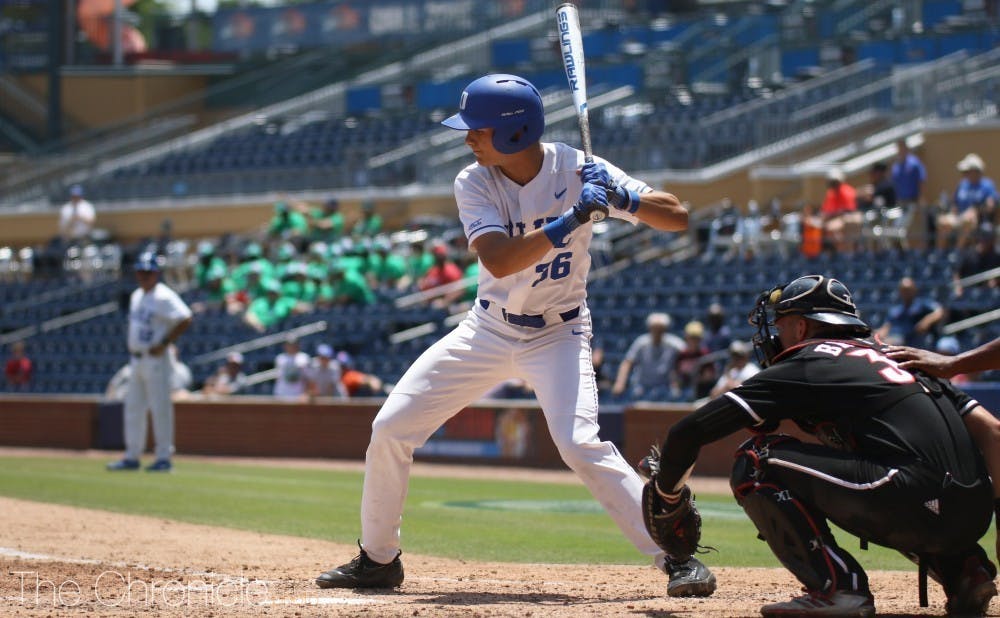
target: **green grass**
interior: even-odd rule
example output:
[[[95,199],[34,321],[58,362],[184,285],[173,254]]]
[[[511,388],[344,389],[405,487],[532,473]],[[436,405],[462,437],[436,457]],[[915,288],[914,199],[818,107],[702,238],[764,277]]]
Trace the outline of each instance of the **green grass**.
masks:
[[[359,507],[363,476],[359,473],[180,461],[174,474],[159,475],[136,472],[109,473],[103,470],[103,461],[87,458],[1,457],[0,462],[0,495],[18,498],[166,518],[181,521],[351,543],[360,535]],[[471,560],[567,563],[644,563],[644,558],[637,553],[582,486],[482,480],[413,477],[404,513],[403,540],[406,551]],[[779,566],[764,543],[756,539],[754,528],[730,496],[699,494],[698,503],[704,518],[703,542],[720,550],[704,556],[707,564],[724,566]],[[895,552],[874,546],[867,552],[858,551],[856,539],[839,532],[839,540],[869,569],[909,569],[913,566]],[[570,513],[515,509],[525,501],[558,501],[576,509]],[[484,501],[509,501],[505,508],[469,508],[469,504]],[[982,542],[992,555],[993,531]]]

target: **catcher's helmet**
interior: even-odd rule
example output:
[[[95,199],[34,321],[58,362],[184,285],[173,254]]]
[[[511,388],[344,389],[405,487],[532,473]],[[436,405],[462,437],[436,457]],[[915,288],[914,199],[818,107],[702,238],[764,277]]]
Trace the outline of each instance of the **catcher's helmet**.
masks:
[[[137,259],[134,267],[137,272],[159,272],[160,268],[157,256],[153,253],[147,252],[140,255]]]
[[[797,315],[837,327],[848,337],[868,337],[872,330],[861,318],[848,288],[838,280],[820,275],[808,275],[796,279],[785,285],[776,287],[761,293],[749,315],[749,322],[758,329],[753,340],[758,359],[766,367],[781,350],[780,340],[769,330],[776,319],[788,315]]]
[[[490,74],[475,80],[468,85],[462,93],[458,113],[442,121],[445,126],[459,130],[494,128],[492,143],[495,149],[502,154],[513,154],[524,150],[541,139],[545,125],[543,104],[538,90],[526,79],[511,74]]]

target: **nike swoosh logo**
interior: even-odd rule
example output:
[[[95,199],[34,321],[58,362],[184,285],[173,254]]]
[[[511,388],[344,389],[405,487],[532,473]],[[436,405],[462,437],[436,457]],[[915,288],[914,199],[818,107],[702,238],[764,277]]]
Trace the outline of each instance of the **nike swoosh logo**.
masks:
[[[555,198],[558,199],[562,198],[562,196],[566,193],[567,189],[566,187],[562,190],[554,193]]]
[[[574,329],[574,330],[571,331],[573,335],[580,335],[584,334],[584,331],[578,331]]]

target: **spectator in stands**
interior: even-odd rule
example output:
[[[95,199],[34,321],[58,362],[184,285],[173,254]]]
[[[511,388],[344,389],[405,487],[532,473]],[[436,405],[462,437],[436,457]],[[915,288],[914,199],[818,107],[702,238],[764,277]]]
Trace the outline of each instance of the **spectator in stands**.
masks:
[[[337,359],[340,364],[342,372],[342,381],[350,397],[365,397],[385,395],[384,386],[381,379],[377,375],[364,373],[356,368],[350,355],[345,352],[337,353]]]
[[[810,203],[803,203],[800,222],[800,237],[801,241],[800,250],[803,256],[810,259],[816,258],[823,252],[823,219],[817,212],[816,207]]]
[[[266,295],[255,299],[251,302],[244,315],[244,322],[259,332],[263,332],[287,318],[293,311],[296,305],[296,300],[282,296],[281,286],[276,280],[270,279],[264,285]]]
[[[862,217],[857,208],[856,193],[855,189],[845,182],[845,176],[842,170],[833,167],[827,174],[827,190],[821,209],[824,222],[824,235],[829,238],[835,250],[842,254],[851,254],[855,249],[860,236],[862,221]]]
[[[397,289],[402,281],[406,279],[406,262],[402,257],[393,253],[390,241],[384,237],[380,237],[373,240],[374,251],[369,254],[368,278],[371,287],[383,292],[390,292]]]
[[[408,283],[405,285],[416,285],[426,274],[434,264],[434,257],[431,252],[427,250],[426,242],[422,240],[411,242],[410,249],[410,253],[407,260],[407,271]]]
[[[738,229],[741,219],[740,211],[729,197],[722,200],[719,206],[718,214],[713,218],[709,227],[708,249],[704,257],[709,258],[718,253],[729,254],[734,248],[734,236]]]
[[[962,257],[957,269],[953,272],[953,289],[955,297],[962,297],[964,290],[960,282],[964,278],[996,268],[1000,268],[1000,255],[996,247],[996,235],[993,226],[988,223],[982,223],[977,231],[975,247],[965,252]],[[986,280],[985,285],[990,288],[996,288],[1000,283],[1000,276]]]
[[[458,266],[448,258],[448,252],[447,247],[443,244],[436,244],[431,251],[434,258],[434,264],[419,282],[418,286],[421,291],[426,291],[461,280],[462,273]]]
[[[227,355],[225,363],[219,367],[215,374],[209,377],[203,386],[202,393],[209,396],[217,395],[224,396],[236,394],[246,387],[247,377],[243,370],[244,356],[238,352],[232,352]]]
[[[337,198],[331,197],[325,201],[321,207],[313,207],[305,206],[303,214],[308,215],[309,233],[309,239],[313,242],[321,241],[326,242],[336,242],[343,235],[345,222],[343,215],[340,210],[340,204]]]
[[[920,159],[909,149],[905,139],[899,139],[896,144],[897,151],[896,158],[891,169],[891,180],[896,199],[901,206],[908,208],[914,208],[920,205],[922,201],[923,186],[926,180],[926,170]]]
[[[911,277],[904,277],[899,281],[898,292],[900,303],[890,306],[885,323],[878,329],[877,333],[882,342],[893,345],[922,346],[926,335],[930,333],[944,317],[944,308],[937,302],[927,297],[919,296],[917,286]]]
[[[763,228],[763,222],[758,202],[752,199],[747,202],[746,212],[739,219],[734,237],[742,258],[749,260],[759,254]]]
[[[652,391],[668,389],[673,379],[673,371],[677,356],[684,342],[675,336],[667,333],[672,319],[665,313],[654,312],[648,315],[646,321],[648,332],[641,335],[634,340],[620,365],[612,391],[612,395],[619,396],[628,391],[629,398],[636,399],[643,397]]]
[[[731,330],[725,322],[725,311],[721,304],[717,303],[712,303],[709,307],[705,319],[706,329],[704,342],[710,352],[717,352],[728,348],[732,340]]]
[[[375,210],[375,205],[373,201],[368,200],[362,203],[361,212],[361,216],[355,223],[352,229],[352,236],[357,240],[373,238],[381,232],[383,223],[382,218]]]
[[[760,367],[750,360],[751,346],[744,341],[734,340],[729,346],[729,359],[718,380],[708,395],[713,399],[738,386],[744,381],[760,371]]]
[[[923,190],[927,175],[925,167],[919,158],[912,152],[903,138],[896,141],[896,157],[891,168],[891,179],[897,203],[901,207],[915,219],[917,228],[909,241],[909,245],[918,248],[929,246],[932,238],[936,236],[936,227],[937,215],[932,208],[925,208]]]
[[[257,271],[262,281],[273,277],[274,267],[268,259],[263,256],[263,249],[257,242],[251,242],[244,247],[240,260],[240,264],[233,269],[231,276],[234,286],[239,290],[246,290],[248,286],[247,278],[251,271]]]
[[[209,240],[203,240],[197,244],[197,260],[194,267],[194,279],[196,286],[203,289],[206,288],[209,280],[209,275],[220,270],[225,273],[227,269],[227,264],[221,257],[216,254],[216,249],[214,243]]]
[[[311,311],[317,300],[319,290],[317,285],[309,276],[308,267],[306,263],[299,261],[289,263],[282,283],[282,296],[293,299],[297,302],[293,311],[298,313]]]
[[[25,352],[25,345],[23,341],[16,341],[11,347],[11,353],[5,365],[5,377],[8,391],[26,391],[30,390],[34,371],[34,367],[32,362]]]
[[[79,185],[73,185],[70,189],[70,200],[63,205],[60,211],[59,228],[59,234],[64,246],[79,245],[89,240],[96,220],[96,213],[92,204],[84,198],[83,188]]]
[[[376,299],[364,276],[356,270],[346,269],[341,264],[335,264],[329,268],[327,282],[320,287],[317,299],[317,304],[322,307],[339,306],[350,304],[368,305],[374,303]]]
[[[714,369],[714,364],[706,358],[710,351],[704,343],[704,325],[699,321],[693,320],[686,324],[684,330],[684,345],[678,354],[675,363],[674,376],[675,380],[674,393],[683,400],[690,401],[706,396],[717,380],[717,375]]]
[[[896,192],[892,182],[888,175],[888,165],[883,162],[876,162],[869,170],[869,183],[863,186],[857,198],[858,209],[865,213],[870,211],[879,212],[883,208],[892,208],[897,204]]]
[[[205,274],[206,280],[202,290],[203,295],[200,301],[191,304],[192,312],[201,313],[205,311],[225,309],[230,314],[240,313],[242,305],[234,296],[237,291],[227,276],[225,267],[216,265]]]
[[[300,350],[299,343],[296,338],[288,338],[284,344],[284,350],[275,359],[275,367],[277,374],[273,392],[274,396],[281,399],[300,401],[307,401],[307,377],[310,360],[309,355]]]
[[[275,213],[270,222],[267,231],[269,238],[286,240],[293,243],[298,247],[302,247],[310,231],[309,224],[305,217],[302,213],[290,207],[286,201],[277,201],[275,205]]]
[[[324,397],[347,398],[348,394],[347,389],[342,380],[342,372],[339,362],[335,359],[332,347],[326,344],[320,344],[316,350],[316,354],[307,372],[308,393],[311,401],[317,397]]]
[[[957,233],[956,246],[962,250],[969,244],[980,221],[993,224],[1000,196],[993,181],[983,175],[985,167],[982,158],[971,152],[958,163],[957,168],[962,176],[954,195],[953,203],[949,210],[939,215],[937,223],[938,249],[950,249],[952,235]]]

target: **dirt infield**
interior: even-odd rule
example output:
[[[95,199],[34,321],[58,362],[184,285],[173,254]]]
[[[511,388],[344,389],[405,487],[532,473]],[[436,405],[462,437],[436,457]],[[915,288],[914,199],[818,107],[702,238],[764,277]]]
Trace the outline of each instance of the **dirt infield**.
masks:
[[[665,577],[652,567],[605,565],[600,566],[486,563],[404,554],[407,578],[399,592],[319,590],[312,581],[319,572],[346,561],[358,552],[356,547],[315,540],[175,522],[170,520],[0,498],[4,524],[0,533],[0,615],[49,616],[79,615],[100,616],[150,615],[173,618],[183,616],[461,616],[756,616],[761,604],[785,599],[798,591],[798,584],[781,569],[715,568],[720,583],[717,592],[709,599],[672,599],[665,597]],[[880,615],[943,615],[943,596],[932,583],[930,609],[919,609],[915,572],[873,572],[871,578]],[[418,465],[415,474],[455,473],[454,469]],[[573,479],[561,472],[544,473],[545,481]],[[474,474],[476,470],[460,470],[459,474]],[[704,488],[717,482],[701,480]]]

